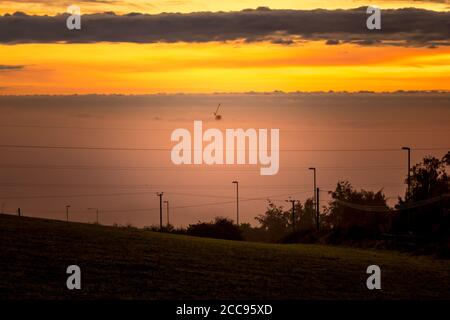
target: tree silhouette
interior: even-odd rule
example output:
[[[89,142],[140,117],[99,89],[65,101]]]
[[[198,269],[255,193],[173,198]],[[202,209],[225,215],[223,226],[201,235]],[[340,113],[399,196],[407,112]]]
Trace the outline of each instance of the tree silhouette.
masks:
[[[449,216],[448,218],[449,203],[448,198],[443,197],[450,193],[449,175],[446,171],[446,167],[450,165],[450,151],[441,159],[431,156],[427,156],[422,161],[411,168],[411,189],[409,202],[406,193],[404,199],[400,198],[397,207],[399,209],[403,209],[396,221],[396,229],[403,229],[408,228],[411,233],[418,235],[436,235],[449,234]],[[409,209],[407,207],[416,203],[422,203],[422,205]],[[432,199],[430,203],[425,202]]]
[[[371,212],[368,210],[363,211],[352,207],[346,206],[345,203],[360,205],[369,207],[371,206],[388,212],[389,208],[386,202],[386,198],[382,190],[376,192],[364,190],[359,191],[355,190],[349,181],[338,181],[335,191],[330,192],[332,199],[325,211],[324,223],[327,228],[337,230],[350,231],[361,234],[361,236],[368,236],[376,234],[383,230],[387,229],[387,224],[386,213],[375,211]]]
[[[411,170],[411,201],[419,201],[428,199],[445,194],[450,192],[449,185],[449,177],[446,171],[446,167],[450,162],[450,152],[440,160],[432,156],[425,157],[423,161],[413,166]]]

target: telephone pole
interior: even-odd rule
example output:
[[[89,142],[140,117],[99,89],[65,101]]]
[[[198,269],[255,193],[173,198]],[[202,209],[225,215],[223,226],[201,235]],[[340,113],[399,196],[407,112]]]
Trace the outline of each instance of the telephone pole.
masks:
[[[317,190],[316,181],[316,169],[315,167],[311,167],[308,169],[313,171],[314,183],[313,191],[314,195],[314,204],[316,208],[315,208],[317,212],[318,205],[317,201],[316,188]]]
[[[168,202],[167,200],[163,202],[166,204],[167,223],[167,227],[169,227],[170,223],[169,216],[169,201]]]
[[[237,216],[236,223],[237,221],[237,226],[239,226],[239,183],[238,181],[234,181],[231,183],[236,184],[236,204]]]
[[[163,207],[163,202],[162,198],[163,196],[163,192],[159,192],[161,193],[157,193],[157,195],[160,199],[160,230],[162,230],[162,220],[163,210],[162,205]]]
[[[411,148],[409,147],[402,147],[402,150],[406,150],[408,155],[408,171],[407,182],[408,186],[406,199],[408,200],[410,199],[411,185]]]
[[[69,219],[69,209],[71,206],[70,205],[66,205],[66,220],[68,223]]]
[[[292,222],[293,232],[297,231],[296,230],[295,225],[296,220],[295,222],[295,204],[296,200],[292,199],[290,199],[285,201],[293,203],[292,204]]]
[[[319,203],[319,199],[320,189],[318,188],[316,188],[316,202],[317,200],[316,209],[316,226],[318,232],[320,229],[320,220]]]
[[[96,224],[99,224],[99,209],[97,208],[86,208],[89,210],[96,210]]]
[[[406,150],[408,155],[408,171],[407,182],[408,186],[407,189],[407,193],[405,199],[406,202],[409,203],[411,199],[411,148],[409,147],[402,147],[402,150]],[[408,208],[407,213],[407,228],[409,233],[412,233],[411,228],[411,220],[410,211]]]

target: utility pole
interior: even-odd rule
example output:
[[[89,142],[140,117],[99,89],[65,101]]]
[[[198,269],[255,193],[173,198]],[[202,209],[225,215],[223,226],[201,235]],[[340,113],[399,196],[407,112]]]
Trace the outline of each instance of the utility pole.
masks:
[[[89,210],[96,210],[96,224],[99,224],[99,209],[97,208],[86,208]]]
[[[237,221],[237,226],[239,226],[239,183],[238,181],[234,181],[231,183],[236,184],[236,206],[237,216],[236,223]]]
[[[163,202],[166,204],[167,223],[167,227],[169,227],[170,223],[169,216],[169,201],[168,202],[167,200]]]
[[[68,223],[69,219],[69,209],[71,206],[70,205],[66,205],[66,220]]]
[[[19,218],[21,215],[21,211],[20,206],[17,211],[18,213]]]
[[[314,192],[314,203],[316,211],[319,209],[317,209],[318,207],[316,191],[317,187],[316,186],[316,169],[315,167],[311,167],[308,169],[313,171],[314,183],[313,194]]]
[[[295,222],[295,204],[296,200],[292,199],[288,200],[285,201],[290,202],[292,203],[292,222],[293,232],[297,231],[296,230],[295,225],[296,220]]]
[[[162,211],[163,199],[162,201],[163,193],[164,192],[159,192],[161,193],[157,193],[157,195],[160,199],[160,230],[162,230],[162,215],[163,215]]]
[[[407,189],[407,193],[405,199],[406,202],[409,203],[411,199],[411,148],[409,147],[402,147],[402,150],[406,150],[408,155],[408,171],[407,182],[408,186]],[[410,234],[411,232],[410,228],[411,229],[410,225],[411,223],[410,211],[411,210],[407,209],[407,230]]]
[[[320,217],[319,206],[318,204],[320,200],[319,199],[320,190],[318,187],[316,190],[316,199],[317,203],[316,208],[316,227],[318,232],[320,229]]]
[[[408,171],[407,182],[408,186],[406,200],[410,201],[411,191],[411,148],[409,147],[402,147],[402,150],[406,150],[408,154]]]

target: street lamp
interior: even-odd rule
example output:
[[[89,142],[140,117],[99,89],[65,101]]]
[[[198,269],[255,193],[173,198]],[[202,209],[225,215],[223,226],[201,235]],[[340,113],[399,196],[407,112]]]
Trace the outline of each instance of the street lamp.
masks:
[[[166,200],[164,202],[166,205],[167,221],[167,226],[168,228],[170,224],[169,215],[169,202],[170,201]]]
[[[238,181],[234,181],[231,183],[236,184],[236,201],[237,217],[237,224],[239,227],[239,183]]]
[[[69,208],[72,206],[69,205],[64,206],[66,207],[66,220],[68,223],[69,219]]]
[[[406,197],[408,201],[410,200],[411,192],[411,174],[410,176],[411,170],[411,148],[409,147],[402,147],[402,150],[406,150],[408,153],[408,175],[407,182],[408,184],[407,195]]]
[[[157,195],[159,197],[160,207],[160,230],[162,230],[162,214],[163,196],[164,193],[162,192],[158,192]]]
[[[99,209],[97,208],[87,208],[87,210],[96,210],[96,224],[99,224]]]

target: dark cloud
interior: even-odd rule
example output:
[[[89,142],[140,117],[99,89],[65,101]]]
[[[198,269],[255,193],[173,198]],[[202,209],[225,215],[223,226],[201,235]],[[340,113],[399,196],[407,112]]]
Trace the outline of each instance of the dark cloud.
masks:
[[[330,39],[326,41],[326,44],[329,45],[336,45],[340,44],[340,41],[338,40]]]
[[[21,70],[26,67],[23,65],[0,65],[0,72],[3,71],[16,71]]]
[[[338,43],[356,43],[362,45],[376,45],[437,46],[450,44],[450,12],[438,12],[411,8],[382,11],[382,30],[369,31],[366,27],[366,7],[346,10],[272,10],[268,8],[261,8],[254,10],[247,9],[239,12],[201,12],[184,14],[178,13],[165,13],[153,15],[134,13],[123,15],[117,15],[110,13],[82,15],[82,30],[72,32],[65,27],[67,14],[53,16],[30,16],[22,13],[0,16],[0,43],[10,44],[39,42],[43,43],[52,42],[87,43],[104,41],[113,42],[151,43],[158,42],[198,42],[243,40],[248,42],[265,41],[282,44],[290,44],[295,41],[314,40],[328,41],[328,44]]]

